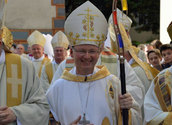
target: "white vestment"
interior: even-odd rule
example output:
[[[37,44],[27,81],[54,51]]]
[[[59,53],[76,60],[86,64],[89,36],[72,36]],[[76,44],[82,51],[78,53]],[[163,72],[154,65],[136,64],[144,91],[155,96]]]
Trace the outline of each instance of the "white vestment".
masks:
[[[144,99],[145,91],[144,87],[141,82],[140,80],[132,68],[127,62],[126,60],[125,62],[125,68],[126,84],[126,88],[128,92],[132,95],[135,100],[140,106],[141,107],[142,107]],[[113,56],[116,57],[112,59],[114,59],[113,65],[112,65],[109,63],[103,63],[103,65],[105,65],[110,72],[112,74],[116,76],[120,79],[120,63],[118,59],[118,56]],[[72,57],[69,57],[66,59],[62,62],[61,62],[56,71],[53,77],[51,85],[52,83],[53,85],[53,81],[54,82],[59,78],[60,78],[63,72],[66,67],[66,60]],[[100,55],[98,61],[96,65],[102,65],[102,55]]]
[[[48,77],[46,70],[46,69],[45,65],[42,70],[40,81],[41,79],[41,82],[42,86],[45,92],[46,92],[49,87],[51,82],[49,82]],[[52,75],[53,74],[54,76],[54,72],[55,73],[57,69],[59,64],[56,63],[54,59],[51,63],[52,65],[52,69],[48,69],[51,71],[53,71]]]
[[[41,64],[43,60],[45,57],[44,55],[38,59],[36,59],[33,57],[32,56],[31,60],[33,63],[35,67],[37,73],[38,75],[41,67]]]
[[[150,125],[158,125],[163,121],[165,120],[168,115],[170,115],[170,120],[168,125],[171,125],[172,123],[171,116],[172,118],[172,112],[163,111],[162,107],[161,106],[159,101],[155,92],[155,79],[152,83],[145,96],[144,104],[144,108],[145,118],[146,123],[150,122]],[[162,74],[166,72],[167,70],[170,71],[171,75],[170,76],[171,80],[168,81],[170,81],[169,86],[170,90],[171,88],[171,93],[172,91],[172,65],[171,67],[160,72],[157,77],[158,77]],[[172,101],[172,96],[171,97],[171,103]],[[172,106],[172,102],[170,105]],[[157,93],[160,94],[160,93],[161,92]],[[158,84],[157,82],[156,84]],[[165,125],[167,125],[166,123]],[[172,92],[171,94],[172,95]]]
[[[142,83],[145,89],[145,94],[149,88],[151,84],[152,80],[149,80],[147,77],[145,72],[141,66],[137,65],[138,66],[133,67],[133,69],[135,72],[137,76],[138,76]],[[134,59],[132,59],[134,58],[130,59],[129,63],[131,66],[134,62],[135,63]],[[153,80],[153,76],[151,76],[152,78]]]
[[[51,83],[53,83],[58,79],[60,78],[62,74],[66,67],[66,63],[67,59],[72,59],[72,57],[68,56],[70,57],[68,57],[60,63],[56,71],[55,72]]]
[[[141,59],[143,62],[147,62],[147,58],[146,55],[143,50],[139,50],[138,55],[137,55],[139,59]]]
[[[30,60],[27,54],[23,53],[23,54],[20,55],[25,58]]]
[[[21,104],[9,108],[13,111],[17,118],[17,121],[7,125],[17,125],[15,124],[21,125],[19,124],[26,125],[46,125],[48,124],[49,116],[49,107],[45,95],[44,97],[44,92],[40,84],[39,78],[37,77],[35,69],[32,63],[28,60],[21,57],[22,73],[22,93]],[[7,99],[6,94],[7,90],[6,81],[6,70],[5,55],[4,50],[1,54],[0,59],[0,78],[1,76],[0,83],[0,106],[6,106]],[[15,91],[13,88],[12,91]]]
[[[94,124],[95,125],[108,125],[106,124],[102,124],[102,123],[104,119],[109,120],[110,125],[115,125],[119,124],[117,123],[119,115],[119,107],[118,96],[120,93],[120,83],[119,79],[115,76],[110,74],[101,78],[96,80],[86,81],[88,79],[84,76],[82,77],[86,80],[79,82],[74,81],[80,79],[81,76],[76,75],[76,69],[75,67],[71,70],[70,70],[69,74],[73,74],[75,76],[75,80],[69,80],[62,78],[59,79],[52,84],[48,90],[46,95],[50,106],[51,111],[55,119],[61,123],[63,125],[68,125],[73,121],[80,115],[83,117],[83,113],[87,114],[86,115],[86,119],[90,121],[90,123]],[[140,108],[134,100],[133,105],[135,109],[131,109],[132,119],[132,125],[142,125],[138,112],[134,110],[136,110]],[[101,69],[95,68],[93,72],[94,73],[87,76],[91,78],[92,78],[94,74],[104,75],[104,71],[100,73]],[[113,94],[108,92],[110,91],[109,87],[112,85]],[[64,77],[68,75],[63,75]],[[112,96],[114,97],[112,100]],[[98,75],[96,78],[99,77]]]
[[[141,81],[144,86],[145,90],[145,94],[149,88],[151,84],[152,80],[148,80],[148,79],[144,71],[140,66],[137,66],[133,68],[133,69]]]

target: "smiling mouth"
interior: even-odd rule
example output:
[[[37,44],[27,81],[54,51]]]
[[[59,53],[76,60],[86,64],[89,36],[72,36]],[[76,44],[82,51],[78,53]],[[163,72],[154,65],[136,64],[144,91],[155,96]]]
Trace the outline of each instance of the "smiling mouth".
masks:
[[[83,62],[83,64],[90,65],[92,63],[90,62]]]
[[[89,64],[93,61],[87,61],[81,60],[82,63],[86,63]]]

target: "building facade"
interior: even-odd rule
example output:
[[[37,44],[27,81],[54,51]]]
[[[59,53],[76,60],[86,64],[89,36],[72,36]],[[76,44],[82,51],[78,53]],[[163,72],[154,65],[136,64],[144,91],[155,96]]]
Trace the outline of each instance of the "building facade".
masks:
[[[14,38],[14,42],[17,44],[24,44],[25,48],[27,48],[27,39],[30,34],[35,30],[39,30],[41,32],[45,34],[49,34],[53,35],[59,30],[64,30],[65,14],[65,0],[8,0],[5,6],[5,14],[4,12],[5,18],[5,23],[4,23],[12,32]]]

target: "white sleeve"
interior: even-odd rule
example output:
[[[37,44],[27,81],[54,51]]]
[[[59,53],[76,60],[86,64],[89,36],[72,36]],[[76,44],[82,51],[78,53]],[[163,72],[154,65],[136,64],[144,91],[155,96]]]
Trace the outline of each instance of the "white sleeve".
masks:
[[[150,122],[158,124],[162,122],[168,114],[168,112],[163,112],[161,108],[157,98],[154,91],[154,83],[153,81],[145,96],[144,105],[145,120],[146,122]]]

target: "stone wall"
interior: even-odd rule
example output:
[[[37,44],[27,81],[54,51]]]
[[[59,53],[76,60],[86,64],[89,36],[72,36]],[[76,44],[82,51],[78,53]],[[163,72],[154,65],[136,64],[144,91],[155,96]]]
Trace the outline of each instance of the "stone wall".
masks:
[[[64,30],[65,14],[65,0],[8,0],[6,7],[6,12],[5,25],[11,30],[16,44],[20,43],[25,45],[26,49],[27,47],[27,39],[30,34],[35,30],[39,30],[41,32],[45,34],[49,34],[53,35],[59,30]]]

